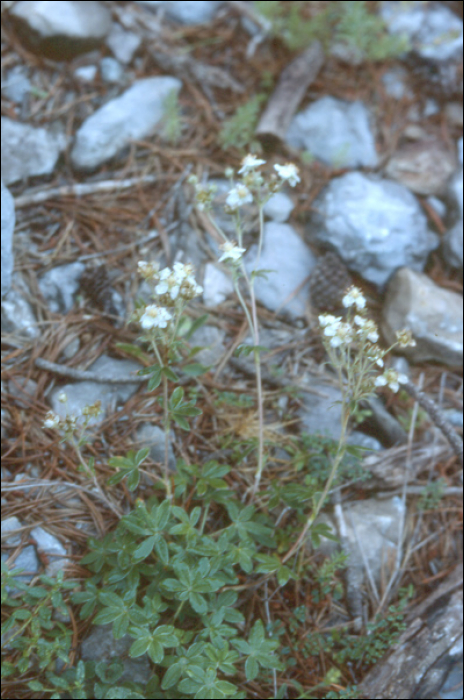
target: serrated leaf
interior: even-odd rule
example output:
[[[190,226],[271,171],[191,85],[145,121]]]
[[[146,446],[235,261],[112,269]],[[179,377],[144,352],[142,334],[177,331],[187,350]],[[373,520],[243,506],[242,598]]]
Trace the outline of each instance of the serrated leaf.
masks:
[[[151,377],[148,382],[147,387],[147,391],[150,392],[159,387],[162,378],[160,373],[159,375]]]
[[[136,345],[127,343],[116,343],[115,345],[117,348],[130,355],[145,362],[151,359],[145,352],[143,352],[141,348]]]
[[[168,379],[176,383],[179,379],[177,375],[168,367],[163,367],[162,370],[162,374]]]
[[[182,387],[176,387],[176,388],[173,392],[169,401],[169,403],[171,410],[173,410],[177,408],[182,401],[184,395],[184,391]]]
[[[190,376],[194,377],[199,376],[207,372],[212,366],[207,366],[200,363],[193,363],[182,367],[182,372]]]
[[[194,321],[193,322],[191,326],[187,332],[184,336],[186,340],[190,340],[191,337],[195,331],[205,324],[209,317],[209,315],[208,314],[204,314]]]
[[[137,487],[139,483],[140,477],[140,473],[139,471],[134,469],[129,474],[127,481],[127,487],[130,491],[134,491]]]
[[[151,374],[155,375],[156,374],[160,372],[161,372],[162,367],[158,364],[154,364],[147,367],[141,368],[143,369],[138,370],[137,374],[140,376],[143,376]]]
[[[261,352],[265,352],[269,351],[269,348],[259,345],[256,346],[252,345],[239,345],[236,349],[234,353],[237,357],[241,355],[248,356],[254,351]]]
[[[189,431],[190,427],[188,422],[182,415],[176,414],[174,412],[173,416],[172,416],[177,425],[184,430]]]
[[[261,269],[257,270],[253,270],[250,276],[251,281],[255,279],[256,277],[260,277],[266,279],[267,281],[267,273],[274,272],[278,272],[274,269]]]
[[[177,409],[176,412],[177,415],[186,416],[196,416],[201,414],[202,410],[194,406],[188,405],[184,405]]]
[[[245,671],[247,680],[254,680],[259,672],[259,665],[254,657],[249,657],[245,664]]]
[[[150,536],[138,547],[134,550],[133,555],[138,558],[144,559],[148,557],[151,553],[155,544],[155,536]]]

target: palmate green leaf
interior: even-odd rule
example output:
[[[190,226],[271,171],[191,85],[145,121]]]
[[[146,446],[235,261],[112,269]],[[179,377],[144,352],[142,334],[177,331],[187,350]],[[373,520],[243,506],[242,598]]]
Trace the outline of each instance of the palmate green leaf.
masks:
[[[226,681],[217,680],[217,673],[215,669],[209,668],[205,669],[199,666],[193,666],[188,669],[189,679],[184,679],[180,682],[178,687],[181,692],[191,695],[195,693],[195,698],[204,699],[209,699],[226,698],[231,695],[235,695],[237,691],[237,687]]]
[[[136,658],[146,653],[154,663],[159,664],[162,662],[165,654],[164,648],[176,647],[179,643],[178,637],[174,634],[175,628],[171,625],[161,625],[152,632],[145,628],[136,628],[132,627],[130,631],[131,636],[136,636],[137,638],[130,648],[129,654],[132,658]]]

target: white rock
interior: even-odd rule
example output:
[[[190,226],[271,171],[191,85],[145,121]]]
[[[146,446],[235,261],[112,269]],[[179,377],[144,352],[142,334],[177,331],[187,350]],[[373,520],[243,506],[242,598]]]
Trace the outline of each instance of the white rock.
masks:
[[[165,101],[172,92],[179,93],[182,83],[178,79],[166,76],[138,80],[120,96],[112,100],[98,110],[85,121],[77,132],[70,159],[77,169],[92,170],[116,155],[134,140],[143,139],[153,134],[165,111]]]

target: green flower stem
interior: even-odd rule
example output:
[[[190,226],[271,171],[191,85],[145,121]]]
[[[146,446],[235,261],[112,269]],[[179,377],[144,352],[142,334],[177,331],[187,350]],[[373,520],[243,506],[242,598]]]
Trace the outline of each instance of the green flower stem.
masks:
[[[185,305],[182,301],[176,305],[175,324],[171,336],[172,341],[174,341],[176,337],[183,310],[184,310]]]
[[[260,260],[262,248],[263,239],[264,219],[263,206],[259,206],[259,234],[258,251],[256,261],[256,266],[258,266]]]
[[[257,386],[258,402],[259,432],[258,461],[257,470],[255,476],[255,481],[251,495],[252,499],[259,488],[260,482],[264,465],[264,418],[263,401],[261,373],[260,354],[260,350],[255,350],[254,353],[256,377]],[[252,282],[250,285],[250,291],[252,306],[253,321],[254,321],[255,336],[254,340],[255,346],[259,346],[259,331],[255,296]]]
[[[205,526],[207,521],[207,519],[209,512],[210,506],[210,502],[208,502],[205,507],[201,523],[200,530],[200,534],[203,535]]]
[[[169,440],[170,424],[169,417],[168,394],[168,382],[167,377],[163,374],[162,378],[163,388],[163,418],[165,438],[164,477],[167,497],[171,502],[172,498],[172,492],[169,471]],[[161,367],[165,366],[154,338],[152,340],[152,346]]]
[[[169,440],[170,424],[169,417],[168,394],[168,382],[167,377],[163,374],[162,380],[163,384],[163,397],[164,419],[165,443],[165,458],[164,462],[165,478],[165,482],[167,497],[172,502],[172,491],[169,470]]]
[[[254,351],[256,376],[258,405],[259,428],[258,443],[258,464],[251,496],[252,498],[256,493],[259,486],[264,464],[264,417],[260,357],[259,349]],[[238,297],[246,315],[255,346],[259,346],[259,334],[256,302],[253,284],[249,279],[242,261],[242,266],[245,278],[249,286],[250,292],[252,311],[252,318],[250,315],[247,307],[239,289],[237,280],[234,278],[234,286]]]
[[[345,403],[345,399],[343,399],[343,413],[342,428],[337,453],[334,459],[331,471],[320,498],[314,510],[308,519],[300,535],[294,545],[284,557],[281,563],[285,563],[299,548],[302,544],[307,534],[317,517],[320,511],[336,475],[339,466],[342,460],[346,450],[346,436],[349,417],[349,413]]]
[[[234,274],[234,279],[233,281],[235,290],[243,309],[247,319],[249,327],[253,337],[255,337],[255,333],[252,319],[249,312],[248,308],[245,302],[238,286],[238,282]]]
[[[211,215],[209,212],[203,212],[206,214],[209,221],[213,226],[220,236],[224,241],[225,242],[229,242],[227,237],[223,231],[218,225],[215,220]]]
[[[103,500],[114,513],[120,518],[121,518],[123,514],[108,498],[97,481],[96,476],[93,470],[89,467],[87,463],[84,459],[78,444],[76,442],[73,435],[69,435],[70,441],[75,450],[79,460],[82,465],[92,480],[94,485],[98,491]]]
[[[173,622],[177,618],[184,606],[186,601],[185,600],[181,602],[180,605],[175,613],[173,617]]]
[[[164,366],[164,364],[160,355],[156,342],[154,338],[152,338],[152,346],[156,356],[160,365],[160,366]]]

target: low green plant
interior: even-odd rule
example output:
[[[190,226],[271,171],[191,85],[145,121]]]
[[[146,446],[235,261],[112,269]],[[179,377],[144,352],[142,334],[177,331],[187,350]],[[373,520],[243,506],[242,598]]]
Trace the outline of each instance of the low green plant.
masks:
[[[426,511],[427,510],[436,510],[441,504],[446,486],[446,482],[444,478],[440,478],[431,482],[425,486],[417,504],[418,510]]]
[[[164,139],[171,145],[177,145],[182,135],[182,115],[177,93],[175,91],[171,91],[165,100],[163,105],[164,111],[161,123],[161,132]]]
[[[81,617],[85,619],[96,612],[93,624],[112,624],[114,637],[118,639],[127,633],[134,640],[128,655],[133,659],[146,654],[154,665],[155,672],[150,684],[158,681],[160,689],[171,692],[166,697],[245,697],[234,684],[220,677],[235,676],[242,667],[246,680],[253,680],[266,669],[284,669],[275,653],[279,642],[267,638],[261,621],[257,620],[244,637],[244,615],[237,609],[239,574],[275,574],[283,586],[293,574],[276,556],[261,554],[260,548],[272,549],[276,546],[272,521],[251,506],[243,506],[233,495],[223,478],[229,471],[228,467],[210,461],[201,467],[179,463],[174,480],[174,503],[154,497],[147,503],[138,500],[135,510],[121,519],[115,531],[100,541],[91,540],[89,553],[82,561],[95,575],[85,583],[85,591],[74,594],[73,601],[82,605]],[[219,529],[209,531],[212,514],[223,526]]]
[[[270,22],[272,34],[281,38],[290,50],[300,50],[306,47],[315,39],[321,41],[327,52],[334,43],[340,43],[354,49],[364,60],[377,61],[395,57],[408,50],[409,46],[406,37],[389,34],[381,17],[369,11],[367,3],[361,0],[336,3],[327,3],[325,8],[308,15],[308,5],[314,5],[303,1],[279,2],[255,1],[254,8]]]
[[[254,138],[255,131],[259,118],[262,104],[266,98],[265,93],[258,93],[252,97],[245,103],[236,109],[235,114],[224,122],[218,137],[220,146],[225,150],[231,148],[235,148],[242,152],[254,150],[259,146]]]
[[[361,635],[350,635],[345,632],[333,631],[332,638],[335,645],[340,648],[332,653],[334,659],[338,664],[343,664],[349,661],[358,667],[371,665],[380,659],[395,642],[399,636],[406,628],[403,611],[406,603],[405,599],[397,606],[390,606],[386,617],[379,617],[366,625],[366,633]]]
[[[360,403],[382,385],[398,390],[402,377],[391,370],[378,372],[388,351],[377,348],[378,333],[374,323],[365,317],[365,299],[357,288],[348,289],[342,301],[348,310],[346,319],[325,314],[319,317],[323,340],[330,361],[337,373],[342,393],[342,430],[338,445],[319,440],[317,448],[294,446],[295,472],[304,471],[303,484],[276,484],[260,494],[272,508],[283,505],[294,510],[297,521],[307,521],[298,537],[284,556],[279,553],[294,540],[294,527],[278,528],[270,514],[258,510],[254,504],[266,463],[263,400],[261,383],[259,329],[254,280],[265,271],[257,269],[262,248],[264,227],[263,206],[286,182],[292,187],[300,180],[294,164],[274,165],[275,174],[267,181],[257,169],[266,162],[250,154],[243,159],[237,184],[233,170],[227,172],[232,184],[226,200],[226,211],[235,218],[237,241],[230,241],[211,216],[210,220],[222,241],[219,262],[226,263],[250,329],[253,344],[239,347],[241,354],[254,354],[259,424],[258,435],[242,442],[231,462],[251,458],[256,464],[249,505],[240,502],[225,480],[232,467],[212,460],[201,465],[180,460],[174,473],[169,470],[169,436],[174,424],[186,432],[201,410],[195,406],[197,391],[187,395],[183,386],[171,387],[179,381],[179,374],[198,376],[209,368],[192,361],[198,348],[190,348],[187,342],[204,317],[192,323],[184,314],[185,306],[202,291],[193,276],[193,267],[182,263],[160,270],[156,262],[139,261],[139,272],[152,289],[153,304],[138,299],[133,319],[144,331],[138,340],[147,346],[156,361],[138,372],[147,378],[147,391],[159,390],[165,436],[164,476],[155,483],[152,496],[145,502],[138,498],[134,510],[124,516],[110,494],[113,487],[124,481],[130,492],[138,488],[149,447],[108,461],[116,471],[102,488],[93,458],[86,458],[83,431],[100,410],[99,402],[84,409],[82,418],[47,413],[43,426],[58,430],[78,455],[80,471],[93,482],[95,492],[120,518],[116,529],[101,540],[90,539],[88,554],[80,561],[93,573],[80,591],[73,593],[72,602],[81,607],[80,616],[98,625],[110,624],[116,641],[126,635],[131,639],[130,658],[146,657],[154,674],[144,687],[125,678],[124,663],[81,662],[57,675],[52,662],[57,659],[67,664],[69,633],[56,642],[60,625],[51,621],[51,606],[62,607],[61,590],[76,587],[73,582],[47,580],[50,590],[27,588],[26,608],[34,600],[47,600],[47,606],[37,604],[36,616],[21,607],[7,619],[6,632],[12,632],[11,647],[25,659],[19,668],[31,671],[43,668],[49,687],[40,680],[29,681],[30,690],[61,698],[61,692],[75,697],[168,698],[246,698],[246,683],[257,680],[273,685],[273,697],[284,697],[286,687],[277,688],[275,671],[287,668],[277,652],[280,645],[276,628],[256,618],[249,629],[240,608],[241,578],[259,577],[260,582],[274,578],[279,587],[300,575],[285,564],[309,537],[317,548],[322,537],[334,538],[327,525],[314,523],[336,478],[340,476],[351,448],[347,445],[348,422]],[[250,273],[243,263],[244,244],[239,207],[254,201],[259,209],[259,233],[255,269]],[[338,592],[334,573],[341,560],[336,559],[319,572],[320,596]],[[209,215],[215,190],[193,178],[197,207]],[[216,400],[246,407],[250,398],[221,393]],[[397,342],[404,346],[412,343],[409,333],[399,333]],[[360,658],[373,658],[372,649],[361,644]],[[39,640],[43,630],[54,632],[45,643]],[[11,674],[18,657],[4,668]],[[2,571],[2,587],[12,576]],[[14,625],[24,623],[18,633]]]
[[[2,610],[10,612],[2,627],[2,664],[1,668],[2,678],[17,678],[28,673],[32,670],[44,671],[54,667],[58,659],[64,664],[68,664],[72,641],[72,630],[57,618],[61,615],[64,620],[68,616],[67,600],[69,591],[76,588],[76,583],[64,580],[62,570],[55,577],[41,576],[32,584],[27,584],[20,579],[21,569],[11,569],[2,561],[2,577],[1,590]]]
[[[260,336],[255,289],[255,279],[264,276],[272,270],[262,270],[258,268],[263,244],[264,226],[264,207],[271,197],[282,188],[284,184],[294,187],[300,180],[297,167],[291,162],[284,165],[275,164],[272,176],[266,179],[258,169],[267,162],[250,153],[243,158],[235,183],[236,173],[229,167],[225,173],[230,181],[231,187],[226,199],[225,211],[234,217],[237,241],[230,241],[211,213],[216,189],[214,185],[201,184],[195,176],[190,176],[189,181],[195,188],[196,206],[206,215],[222,241],[220,247],[223,252],[218,261],[223,262],[229,267],[235,291],[244,312],[252,338],[252,345],[241,345],[236,350],[236,354],[246,355],[253,354],[255,365],[257,393],[258,417],[259,421],[257,466],[251,496],[253,498],[259,487],[266,459],[264,448],[264,416],[260,353],[267,349],[260,345]],[[258,209],[259,223],[257,253],[253,270],[249,274],[243,260],[243,255],[246,251],[244,244],[240,208],[245,204],[254,202]],[[250,301],[250,310],[242,294],[243,282]]]

